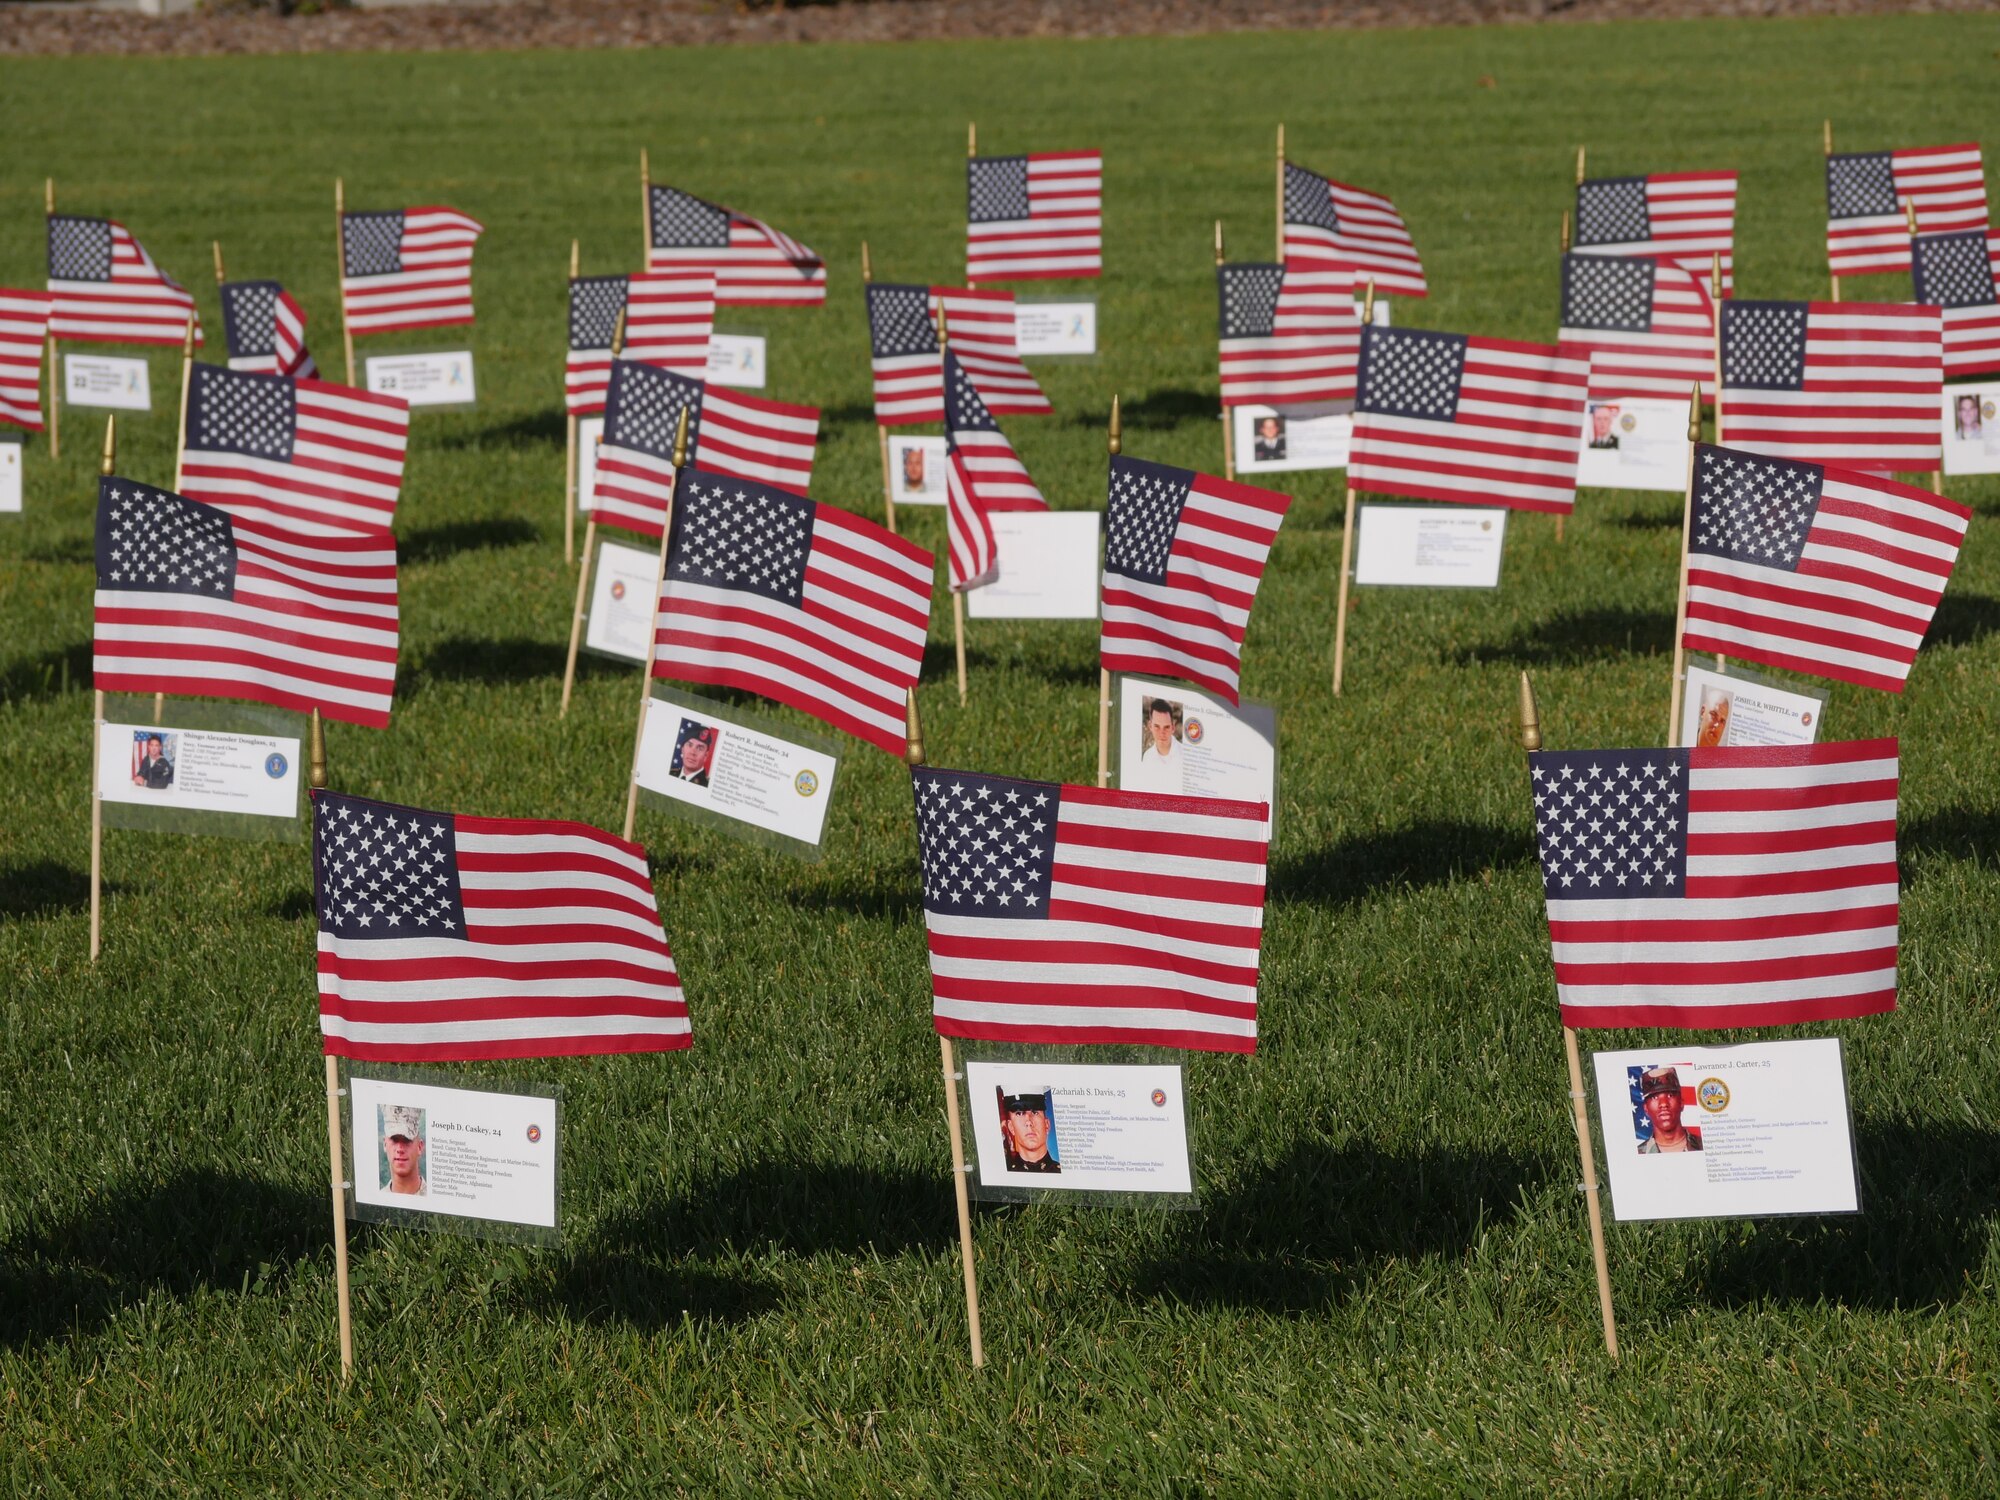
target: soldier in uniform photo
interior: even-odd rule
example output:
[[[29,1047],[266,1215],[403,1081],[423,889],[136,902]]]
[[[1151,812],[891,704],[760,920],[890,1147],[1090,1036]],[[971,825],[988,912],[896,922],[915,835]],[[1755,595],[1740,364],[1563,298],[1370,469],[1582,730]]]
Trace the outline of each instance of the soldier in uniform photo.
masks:
[[[133,784],[152,790],[165,790],[172,786],[175,773],[173,763],[165,756],[163,737],[153,733],[143,739],[143,753],[139,758],[132,777]]]
[[[1619,450],[1620,439],[1614,428],[1620,409],[1616,403],[1593,404],[1590,409],[1591,428],[1589,446],[1593,450]]]
[[[682,720],[679,741],[670,774],[677,779],[698,787],[707,787],[718,733],[712,726],[705,726],[691,720]]]
[[[1685,1129],[1681,1122],[1683,1103],[1682,1089],[1677,1070],[1672,1067],[1653,1067],[1643,1071],[1640,1079],[1641,1105],[1651,1126],[1651,1136],[1638,1147],[1639,1154],[1674,1154],[1702,1150],[1699,1136]]]
[[[913,443],[902,450],[902,475],[904,491],[909,494],[924,494],[928,492],[925,449]]]
[[[1955,400],[1955,437],[1960,440],[1978,440],[1982,434],[1982,418],[1980,398],[1973,394],[1961,394]]]
[[[1048,1096],[1044,1093],[1004,1094],[996,1087],[1000,1108],[1006,1170],[1010,1172],[1057,1174],[1062,1170],[1053,1150],[1053,1131]]]
[[[424,1112],[414,1106],[384,1106],[382,1113],[383,1152],[386,1159],[386,1180],[383,1184],[391,1194],[421,1196],[427,1192],[425,1162]]]

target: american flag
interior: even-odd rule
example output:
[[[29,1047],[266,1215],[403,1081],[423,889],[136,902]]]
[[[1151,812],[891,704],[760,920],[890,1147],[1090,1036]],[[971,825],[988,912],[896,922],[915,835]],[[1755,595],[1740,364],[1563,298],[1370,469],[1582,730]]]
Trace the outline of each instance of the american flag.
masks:
[[[1532,794],[1562,1020],[1569,1027],[1743,1027],[1846,1019],[1895,1009],[1899,889],[1896,859],[1898,752],[1895,739],[1797,746],[1537,752],[1530,756]]]
[[[1563,256],[1559,346],[1564,355],[1589,361],[1589,398],[1686,397],[1694,381],[1700,381],[1705,399],[1714,397],[1714,315],[1706,280],[1695,276],[1665,258],[1572,254]]]
[[[1733,238],[1738,182],[1735,172],[1673,173],[1588,180],[1577,185],[1575,248],[1592,254],[1663,256],[1699,278],[1711,276],[1713,257],[1720,254],[1724,296],[1733,290]]]
[[[197,363],[191,370],[181,471],[182,492],[237,516],[309,536],[357,536],[388,531],[392,527],[404,472],[410,411],[405,400],[328,382],[240,372]]]
[[[988,511],[965,467],[963,458],[955,445],[948,445],[947,484],[947,518],[948,588],[960,592],[985,585],[998,578],[998,544]]]
[[[929,619],[934,563],[932,554],[860,517],[782,490],[691,467],[681,475],[658,617],[655,677],[754,691],[804,711],[900,758],[904,754],[906,697],[919,676]]]
[[[52,299],[40,292],[0,287],[0,421],[38,432],[45,425],[40,404],[41,365],[51,315]]]
[[[1006,292],[870,282],[865,289],[869,316],[876,419],[880,426],[893,426],[942,421],[945,417],[943,379],[935,325],[938,311],[944,311],[950,345],[991,411],[999,415],[1047,415],[1054,410],[1018,351],[1013,294]]]
[[[473,323],[472,258],[483,224],[452,208],[429,206],[391,212],[347,212],[341,219],[343,259],[342,295],[348,329],[354,336]]]
[[[680,273],[710,271],[716,278],[716,301],[722,305],[819,305],[825,302],[827,273],[823,260],[808,247],[764,223],[666,186],[650,185],[648,199],[650,235],[647,270]]]
[[[1936,470],[1941,467],[1940,406],[1944,372],[1941,313],[1936,307],[1904,304],[1731,301],[1724,302],[1721,323],[1724,434],[1729,441],[1774,455],[1887,472]]]
[[[1564,513],[1574,507],[1580,431],[1588,383],[1588,364],[1552,346],[1406,329],[1366,328],[1363,332],[1348,482],[1357,491],[1506,506],[1517,509]]]
[[[113,475],[101,479],[96,521],[95,686],[104,691],[245,699],[303,712],[316,707],[329,719],[386,728],[392,702],[398,645],[397,569],[392,536],[318,538],[234,518],[214,507]]]
[[[1291,404],[1353,400],[1361,325],[1354,304],[1354,272],[1343,266],[1300,262],[1289,266],[1247,263],[1218,266],[1219,348],[1222,405]]]
[[[2000,369],[2000,238],[1982,230],[1963,233],[1923,235],[1911,245],[1915,301],[1942,309],[1943,370],[1947,377],[1976,375]]]
[[[727,477],[755,480],[803,495],[808,490],[817,438],[819,409],[762,400],[649,366],[622,360],[613,365],[603,433],[596,459],[596,520],[656,538],[675,484],[672,457],[681,412],[689,412],[689,464]]]
[[[1032,1044],[1125,1043],[1222,1052],[1254,1053],[1267,852],[1264,803],[1145,794],[921,767],[913,780],[936,1030],[944,1036]]]
[[[277,280],[225,282],[220,287],[229,369],[245,372],[311,378],[319,372],[305,345],[306,314]]]
[[[997,574],[997,545],[988,516],[995,511],[1047,510],[1045,500],[994,419],[953,351],[945,356],[945,376],[949,392],[947,504],[949,586],[958,592],[992,581]]]
[[[1160,674],[1188,681],[1238,703],[1241,645],[1268,553],[1291,500],[1286,495],[1187,470],[1117,455],[1110,461],[1106,550],[1102,590],[1101,665],[1112,672]]]
[[[552,820],[475,818],[314,791],[314,845],[320,1021],[326,1055],[409,1062],[672,1051],[691,1045],[687,1008],[642,847],[585,824]]]
[[[1911,265],[1905,201],[1915,203],[1921,232],[1941,234],[1987,230],[1989,223],[1981,150],[1976,142],[1957,145],[1865,153],[1840,153],[1826,157],[1828,218],[1827,239],[1829,270],[1836,275],[1902,271]]]
[[[204,338],[192,296],[157,266],[146,251],[121,224],[103,219],[51,214],[47,218],[48,291],[54,304],[51,331],[58,340],[181,345],[191,316],[195,320],[197,345]]]
[[[1900,693],[1951,573],[1970,519],[1970,510],[1930,491],[1850,470],[1701,444],[1698,451],[1688,551],[1686,646]]]
[[[1098,150],[979,158],[968,160],[967,280],[972,282],[1099,277],[1102,269],[1102,157]]]
[[[612,360],[612,345],[620,312],[626,319],[621,358],[657,366],[694,379],[705,378],[716,303],[714,276],[646,273],[640,275],[575,278],[570,281],[567,359],[565,373],[567,410],[576,415],[600,412],[604,408]]]
[[[1353,268],[1357,281],[1373,280],[1379,292],[1418,297],[1427,297],[1427,284],[1420,259],[1403,218],[1387,197],[1334,181],[1288,162],[1284,167],[1284,199],[1283,258],[1288,266],[1296,262],[1333,261]]]

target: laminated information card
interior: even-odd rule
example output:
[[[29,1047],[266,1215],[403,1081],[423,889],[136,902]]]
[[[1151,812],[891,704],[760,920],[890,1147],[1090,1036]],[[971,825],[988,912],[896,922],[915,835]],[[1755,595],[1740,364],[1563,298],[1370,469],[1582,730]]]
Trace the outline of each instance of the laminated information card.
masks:
[[[1193,1190],[1182,1069],[1178,1064],[1099,1065],[966,1060],[965,1077],[977,1166],[974,1186],[980,1196],[1019,1196],[1025,1190],[1192,1196]]]

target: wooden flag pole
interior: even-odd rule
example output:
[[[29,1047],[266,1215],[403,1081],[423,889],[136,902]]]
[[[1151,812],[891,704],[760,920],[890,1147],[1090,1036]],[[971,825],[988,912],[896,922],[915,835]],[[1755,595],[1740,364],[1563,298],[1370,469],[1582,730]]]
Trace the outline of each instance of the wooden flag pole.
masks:
[[[226,284],[226,277],[223,254],[220,247],[219,240],[212,240],[212,248],[215,276],[218,287]]]
[[[1226,477],[1234,482],[1235,476],[1232,415],[1225,396],[1221,399],[1221,415]],[[1226,262],[1223,221],[1219,219],[1214,222],[1214,257],[1220,281],[1220,273]]]
[[[194,350],[196,316],[191,310],[184,336],[180,391],[176,434],[173,491],[177,494],[182,490],[184,474],[185,433]],[[162,724],[164,713],[164,692],[155,692],[153,717],[155,725]]]
[[[51,459],[60,458],[60,380],[57,343],[52,324],[46,338],[46,349],[49,367],[49,407],[48,428]],[[52,176],[45,179],[45,215],[53,217],[55,210],[55,191]]]
[[[1344,523],[1337,603],[1336,635],[1332,684],[1333,695],[1340,696],[1343,687],[1345,648],[1349,604],[1350,578],[1356,515],[1356,498],[1351,478],[1346,485]],[[1364,330],[1371,326],[1375,287],[1372,277],[1366,284],[1362,322]]]
[[[1566,209],[1562,216],[1559,240],[1559,249],[1561,254],[1566,257],[1571,249],[1571,223],[1570,212]],[[1565,517],[1561,512],[1554,517],[1555,531],[1555,540],[1561,544],[1565,538]]]
[[[657,652],[660,599],[666,576],[673,515],[673,498],[680,474],[688,462],[688,443],[691,408],[683,407],[679,418],[673,454],[673,476],[664,513],[649,623],[647,649],[642,680],[632,769],[624,818],[623,836],[630,841],[635,826],[639,785],[637,779],[639,752],[642,746],[647,709],[651,699],[651,685]]]
[[[1285,261],[1284,239],[1285,219],[1285,168],[1287,159],[1285,125],[1281,122],[1277,125],[1276,140],[1275,259],[1282,268]]]
[[[886,526],[892,535],[898,534],[893,477],[887,428],[877,421],[878,441],[883,480]],[[864,284],[872,283],[872,261],[868,242],[864,239],[861,243],[861,274]]]
[[[1577,149],[1575,173],[1575,179],[1576,185],[1581,186],[1586,182],[1586,147],[1580,144]]]
[[[570,638],[568,644],[558,717],[565,717],[571,698],[580,641],[583,631],[588,601],[588,590],[597,529],[596,513],[594,508],[586,525],[581,565],[577,585]],[[622,347],[626,313],[622,308],[615,322],[612,343],[612,360],[615,364]]]
[[[563,511],[564,553],[566,566],[573,565],[575,560],[575,516],[578,475],[578,418],[573,409],[566,413],[566,449]],[[578,278],[580,270],[580,242],[573,238],[569,261],[569,278],[572,283]]]
[[[1833,154],[1833,140],[1830,117],[1823,121],[1823,155],[1829,159]],[[1831,301],[1837,304],[1841,301],[1841,279],[1838,273],[1830,270],[1831,292]]]
[[[650,254],[652,247],[652,228],[650,210],[650,166],[648,149],[642,146],[640,168],[642,236],[642,269],[650,269]]]
[[[1920,233],[1918,208],[1913,197],[1906,197],[1903,201],[1910,244],[1909,251],[1913,274],[1916,266],[1917,242]],[[1943,497],[1942,471],[1941,467],[1930,472],[1930,483],[1934,494]]]
[[[963,594],[961,590],[950,588],[949,562],[947,568],[948,591],[952,597],[954,626],[954,641],[959,699],[962,707],[966,704],[968,691],[965,637],[965,619]],[[948,324],[944,306],[941,300],[936,315],[937,339],[941,368],[948,352]]]
[[[972,1366],[978,1368],[985,1365],[968,1186],[968,1173],[957,1087],[958,1075],[952,1040],[940,1033],[941,1062],[952,1155],[954,1190],[957,1213],[964,1289]],[[906,763],[913,772],[925,764],[925,753],[914,685],[910,688],[906,702]]]
[[[345,379],[350,388],[355,383],[353,336],[348,317],[345,268],[346,262],[344,231],[345,210],[344,205],[344,180],[337,177],[335,186],[337,290],[341,316],[341,327],[345,361]]]
[[[1715,442],[1719,447],[1724,444],[1724,418],[1722,340],[1722,316],[1723,286],[1719,252],[1712,252],[1710,284],[1711,300],[1715,321],[1714,354],[1713,358]]]
[[[968,161],[976,159],[978,154],[976,122],[968,121],[967,152]],[[966,279],[967,289],[976,289],[977,285],[970,272],[968,255],[968,267]],[[970,225],[968,221],[967,245],[970,250]],[[969,215],[970,201],[968,196],[968,219]]]
[[[330,1169],[329,1180],[335,1259],[338,1335],[343,1383],[352,1379],[354,1368],[350,1273],[345,1194],[346,1186],[340,1115],[341,1090],[338,1058],[330,1053],[324,1058]],[[328,784],[323,722],[317,706],[309,713],[309,785],[316,790],[324,790]]]
[[[1563,1031],[1573,1116],[1589,1224],[1602,1323],[1607,1352],[1615,1363],[1618,1359],[1618,1345],[1594,1152],[1576,1030],[1565,1024]],[[1527,672],[1521,673],[1519,710],[1522,745],[1530,753],[1540,750],[1543,744],[1536,701]]]
[[[1113,709],[1112,676],[1110,669],[1100,664],[1100,675],[1098,783],[1100,788],[1110,787],[1111,779],[1110,756],[1111,717]],[[1122,426],[1120,398],[1115,392],[1112,401],[1107,444],[1109,456],[1114,459],[1122,453]]]
[[[95,963],[101,948],[102,868],[102,801],[98,781],[98,742],[106,708],[106,695],[102,689],[95,689],[90,758],[91,841],[90,855],[89,960]],[[116,456],[116,417],[113,413],[107,419],[100,468],[101,477],[109,477],[114,473]]]
[[[1700,438],[1700,388],[1697,380],[1691,392],[1687,431],[1689,445],[1684,496],[1683,528],[1674,639],[1670,699],[1670,719],[1665,743],[1670,747],[1678,746],[1684,683],[1685,661],[1684,637],[1689,595],[1688,568],[1693,493],[1696,463],[1695,446]]]

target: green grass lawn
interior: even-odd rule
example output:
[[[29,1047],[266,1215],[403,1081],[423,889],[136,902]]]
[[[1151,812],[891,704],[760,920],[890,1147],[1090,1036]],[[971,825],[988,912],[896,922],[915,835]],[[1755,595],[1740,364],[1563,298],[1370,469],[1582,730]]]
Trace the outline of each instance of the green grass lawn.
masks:
[[[650,812],[641,821],[697,1031],[689,1055],[467,1067],[494,1084],[558,1081],[568,1108],[564,1244],[544,1251],[364,1227],[354,1234],[358,1377],[339,1383],[308,867],[301,846],[108,833],[105,954],[86,962],[92,476],[101,418],[66,411],[64,460],[30,446],[29,512],[0,528],[0,1485],[13,1493],[263,1492],[1369,1492],[1988,1493],[2000,1457],[2000,1048],[1996,1048],[2000,481],[1957,483],[1978,518],[1906,696],[1832,688],[1829,734],[1903,737],[1904,1008],[1842,1028],[1866,1207],[1861,1217],[1610,1229],[1624,1366],[1602,1352],[1514,711],[1517,672],[1534,671],[1552,747],[1657,742],[1666,710],[1679,498],[1587,493],[1560,546],[1546,518],[1516,518],[1500,592],[1362,592],[1344,698],[1328,692],[1341,505],[1337,474],[1300,478],[1248,640],[1245,694],[1281,705],[1283,798],[1271,874],[1259,1055],[1188,1060],[1201,1206],[1191,1213],[1044,1205],[976,1213],[989,1368],[969,1370],[905,771],[854,745],[822,862],[807,865]],[[1404,321],[1529,339],[1554,337],[1556,234],[1579,141],[1605,174],[1727,166],[1743,173],[1737,284],[1746,297],[1822,294],[1820,119],[1852,148],[1983,138],[2000,148],[2000,26],[1967,17],[660,53],[6,63],[9,172],[0,181],[0,284],[41,284],[43,175],[70,211],[116,215],[197,295],[219,335],[207,244],[222,239],[233,275],[282,277],[308,308],[321,362],[337,359],[331,179],[358,209],[445,202],[480,216],[477,411],[418,415],[401,518],[404,657],[393,729],[329,731],[334,786],[421,805],[618,824],[637,670],[586,661],[569,721],[554,719],[572,586],[560,556],[562,283],[573,234],[589,273],[633,269],[640,250],[636,169],[759,214],[821,250],[834,267],[829,306],[726,318],[771,333],[775,394],[826,408],[816,496],[879,511],[858,247],[885,279],[952,280],[961,261],[964,122],[990,152],[1101,146],[1109,199],[1100,361],[1044,367],[1057,416],[1008,425],[1056,505],[1100,505],[1109,397],[1123,394],[1130,454],[1219,469],[1209,233],[1221,215],[1240,259],[1270,254],[1272,127],[1283,117],[1296,160],[1396,197],[1437,290]],[[937,633],[923,703],[935,763],[1081,781],[1095,769],[1094,628],[1070,623],[976,626],[971,707],[951,693],[948,625]],[[171,477],[174,354],[154,354],[155,413],[121,423],[121,468],[159,483]]]

